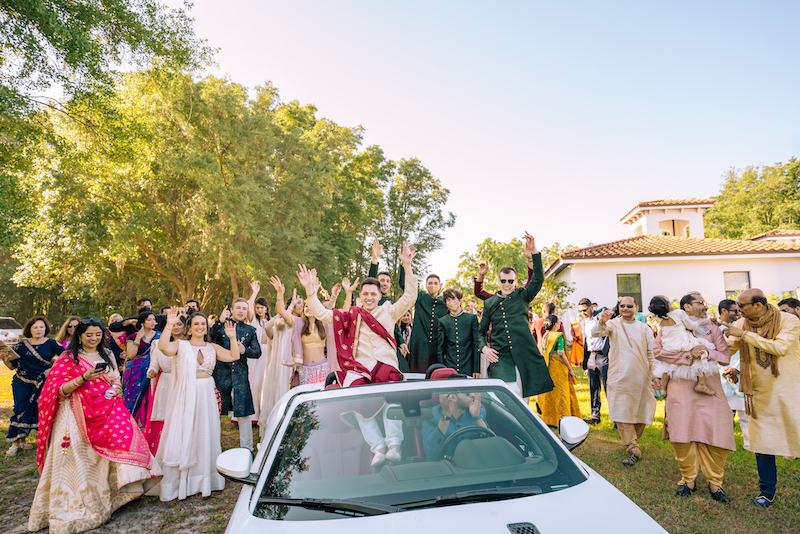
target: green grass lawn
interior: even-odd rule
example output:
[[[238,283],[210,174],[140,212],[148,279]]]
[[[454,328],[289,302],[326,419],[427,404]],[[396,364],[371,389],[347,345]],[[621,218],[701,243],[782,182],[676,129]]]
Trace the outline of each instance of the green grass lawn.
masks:
[[[707,484],[702,474],[697,478],[698,491],[692,497],[682,498],[674,496],[679,474],[669,443],[661,440],[664,401],[659,401],[654,424],[646,430],[641,442],[644,458],[633,467],[624,467],[620,461],[626,456],[618,434],[608,419],[607,405],[603,396],[603,423],[592,427],[588,439],[573,452],[640,506],[668,531],[675,534],[716,533],[744,534],[751,533],[800,533],[800,462],[778,458],[779,488],[775,504],[769,509],[758,508],[750,502],[759,491],[754,455],[742,449],[741,433],[737,423],[735,432],[738,450],[730,454],[727,461],[724,487],[732,502],[729,506],[713,502],[707,490]],[[131,521],[132,516],[156,517],[140,526],[138,532],[180,532],[191,525],[192,531],[223,532],[241,487],[228,483],[225,490],[206,499],[196,496],[180,502],[160,503],[156,497],[146,497],[133,502],[114,515],[105,528],[114,531]],[[33,451],[26,451],[11,459],[0,454],[0,524],[13,521],[15,525],[24,522],[35,491],[37,477]],[[0,365],[0,432],[5,436],[13,403],[10,388],[12,374]],[[577,391],[583,415],[587,417],[590,411],[587,378],[576,367]],[[222,426],[223,449],[237,446],[239,432],[225,421]],[[603,514],[602,508],[593,509],[590,503],[575,503],[576,513]]]
[[[737,422],[735,429],[737,450],[728,456],[725,472],[724,489],[733,502],[729,505],[723,505],[712,500],[707,489],[707,482],[701,472],[697,480],[698,491],[690,497],[676,497],[675,492],[680,476],[669,441],[661,441],[664,413],[664,401],[658,401],[654,424],[646,429],[640,443],[644,455],[641,461],[632,467],[625,467],[620,463],[626,454],[618,433],[608,419],[608,407],[603,395],[602,423],[592,427],[587,441],[572,452],[618,488],[671,533],[714,533],[800,533],[800,460],[791,461],[778,457],[778,492],[774,505],[768,509],[762,509],[752,504],[752,498],[758,494],[758,479],[754,455],[743,449],[741,431]],[[575,367],[578,397],[584,417],[588,417],[590,410],[588,382],[581,369]],[[585,513],[603,513],[578,503],[575,508]]]

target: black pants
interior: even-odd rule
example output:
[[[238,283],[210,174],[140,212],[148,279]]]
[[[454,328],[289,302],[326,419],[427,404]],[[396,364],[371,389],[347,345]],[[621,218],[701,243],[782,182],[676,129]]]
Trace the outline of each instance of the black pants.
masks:
[[[591,402],[591,415],[589,419],[599,421],[601,418],[600,414],[601,410],[601,382],[607,396],[607,383],[608,363],[597,369],[588,369],[588,377]]]

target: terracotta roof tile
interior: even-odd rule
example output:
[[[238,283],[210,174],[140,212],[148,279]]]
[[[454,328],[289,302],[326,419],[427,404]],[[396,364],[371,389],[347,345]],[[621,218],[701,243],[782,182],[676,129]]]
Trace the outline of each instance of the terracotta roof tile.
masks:
[[[794,252],[800,252],[800,245],[781,242],[719,239],[663,236],[643,235],[566,252],[561,255],[562,260],[598,258],[630,257],[693,256]]]
[[[715,199],[663,199],[661,200],[656,200],[640,202],[635,206],[624,216],[619,220],[626,223],[627,223],[630,218],[640,210],[644,208],[653,208],[677,206],[691,206],[712,205],[715,203]]]
[[[800,236],[800,230],[782,229],[774,229],[749,238],[749,240],[754,240],[767,237],[789,237]]]
[[[657,200],[641,202],[636,206],[641,207],[648,207],[671,206],[676,206],[700,204],[711,204],[715,203],[715,199],[674,199],[670,200]]]

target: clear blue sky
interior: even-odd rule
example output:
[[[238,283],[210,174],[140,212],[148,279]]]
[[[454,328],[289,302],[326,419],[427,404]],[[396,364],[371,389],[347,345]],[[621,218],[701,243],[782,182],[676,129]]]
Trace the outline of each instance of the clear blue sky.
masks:
[[[195,32],[219,51],[215,73],[252,88],[269,80],[280,90],[281,100],[315,104],[320,115],[346,126],[362,125],[366,130],[365,145],[379,144],[391,159],[416,157],[452,192],[446,208],[457,216],[456,225],[445,234],[445,246],[431,258],[432,270],[447,279],[455,273],[459,255],[488,237],[505,242],[529,230],[540,245],[601,243],[629,236],[619,219],[639,201],[667,198],[705,198],[717,193],[728,168],[776,164],[800,153],[800,2],[682,1],[662,2],[620,1],[526,2],[348,1],[194,0]]]

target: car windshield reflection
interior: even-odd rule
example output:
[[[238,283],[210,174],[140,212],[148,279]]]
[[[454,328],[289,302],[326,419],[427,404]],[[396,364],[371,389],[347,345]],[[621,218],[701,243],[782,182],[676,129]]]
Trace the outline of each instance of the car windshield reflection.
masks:
[[[290,520],[329,519],[343,516],[330,513],[332,509],[360,508],[369,511],[394,511],[431,506],[445,506],[547,493],[571,487],[586,480],[585,475],[556,442],[551,432],[538,422],[521,402],[502,387],[447,388],[340,396],[330,399],[301,402],[294,409],[260,494],[254,515],[262,518]],[[325,499],[326,506],[309,505]]]

